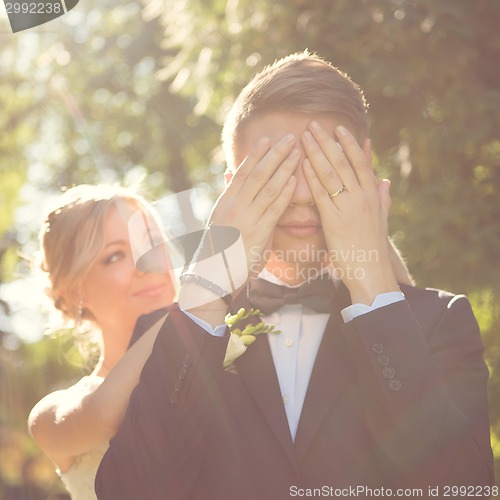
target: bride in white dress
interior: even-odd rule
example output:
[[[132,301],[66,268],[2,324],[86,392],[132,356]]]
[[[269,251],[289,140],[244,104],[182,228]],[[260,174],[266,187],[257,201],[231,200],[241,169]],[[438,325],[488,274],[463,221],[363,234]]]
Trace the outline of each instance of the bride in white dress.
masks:
[[[84,185],[70,189],[62,196],[60,204],[48,215],[40,235],[40,267],[47,273],[50,283],[47,290],[57,308],[80,329],[83,321],[93,326],[101,346],[101,356],[91,375],[84,377],[70,388],[54,392],[44,397],[31,411],[28,422],[29,431],[39,446],[54,463],[57,471],[74,500],[95,500],[94,482],[97,469],[112,437],[121,423],[131,393],[138,381],[141,370],[149,354],[164,316],[127,351],[138,318],[144,314],[164,308],[173,302],[174,287],[168,273],[147,273],[138,271],[135,266],[127,222],[137,212],[158,232],[159,228],[152,207],[139,196],[131,191],[114,186],[90,186]],[[146,235],[133,235],[139,239]]]

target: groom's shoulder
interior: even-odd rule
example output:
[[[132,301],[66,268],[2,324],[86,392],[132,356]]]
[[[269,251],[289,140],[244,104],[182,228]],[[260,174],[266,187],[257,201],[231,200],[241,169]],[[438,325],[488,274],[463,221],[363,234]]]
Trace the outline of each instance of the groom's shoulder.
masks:
[[[427,287],[414,287],[405,285],[401,285],[401,289],[411,309],[418,321],[431,325],[436,324],[440,319],[446,315],[468,317],[475,320],[469,300],[464,294],[459,294],[440,289]]]
[[[420,287],[400,284],[400,288],[408,301],[421,302],[425,304],[429,304],[431,303],[441,307],[448,307],[450,303],[457,301],[468,301],[467,297],[463,294],[459,293],[455,293],[437,288],[427,287]]]
[[[141,315],[137,320],[134,328],[132,336],[130,341],[129,346],[130,347],[163,316],[167,314],[172,307],[165,307],[146,314]]]

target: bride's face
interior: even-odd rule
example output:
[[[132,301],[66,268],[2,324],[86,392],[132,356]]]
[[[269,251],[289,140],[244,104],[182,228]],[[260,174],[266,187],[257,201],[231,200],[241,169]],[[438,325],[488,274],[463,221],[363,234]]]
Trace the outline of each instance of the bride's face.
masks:
[[[104,246],[97,259],[84,280],[82,290],[83,305],[92,315],[104,334],[109,330],[113,331],[120,330],[125,334],[130,335],[137,319],[140,315],[148,313],[172,303],[174,293],[174,289],[168,272],[161,274],[140,272],[136,268],[132,252],[128,224],[129,219],[141,209],[129,201],[121,201],[111,208],[104,221]]]

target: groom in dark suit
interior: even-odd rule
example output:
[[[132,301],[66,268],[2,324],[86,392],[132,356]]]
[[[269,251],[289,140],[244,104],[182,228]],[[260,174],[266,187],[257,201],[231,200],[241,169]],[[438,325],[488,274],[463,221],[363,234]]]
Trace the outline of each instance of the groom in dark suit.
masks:
[[[278,61],[255,77],[237,99],[224,126],[223,139],[231,180],[212,211],[212,225],[238,228],[245,252],[242,260],[229,251],[224,254],[224,272],[214,273],[212,267],[195,262],[183,276],[178,308],[169,313],[131,399],[126,417],[102,462],[95,482],[99,499],[278,500],[303,496],[371,496],[444,497],[451,487],[463,487],[466,495],[490,496],[493,479],[486,392],[487,373],[477,324],[466,297],[400,284],[408,279],[388,240],[389,181],[377,182],[373,172],[364,97],[358,87],[345,75],[318,57],[303,52]],[[223,321],[227,311],[253,307],[261,308],[263,320],[282,333],[261,335],[238,357],[223,367],[229,333]],[[207,231],[206,244],[218,238],[214,227]],[[240,288],[248,273],[252,278]]]

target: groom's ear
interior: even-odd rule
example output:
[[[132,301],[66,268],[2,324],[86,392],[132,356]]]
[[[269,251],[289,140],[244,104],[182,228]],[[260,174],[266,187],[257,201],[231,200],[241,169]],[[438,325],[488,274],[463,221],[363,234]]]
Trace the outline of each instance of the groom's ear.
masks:
[[[224,173],[224,177],[226,186],[228,185],[232,178],[234,174],[234,172],[228,165]]]

